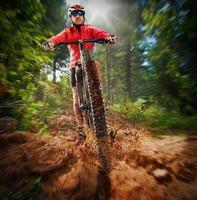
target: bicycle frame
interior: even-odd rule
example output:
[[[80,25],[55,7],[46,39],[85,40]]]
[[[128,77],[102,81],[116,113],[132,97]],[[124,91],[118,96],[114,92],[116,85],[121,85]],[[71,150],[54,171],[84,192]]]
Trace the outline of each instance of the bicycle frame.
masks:
[[[70,42],[61,43],[61,44],[70,45],[75,44],[79,45],[80,57],[79,62],[81,63],[76,65],[76,71],[75,76],[77,84],[77,87],[79,98],[80,109],[85,112],[86,121],[89,127],[95,131],[96,135],[103,135],[107,134],[107,127],[105,115],[105,110],[103,102],[102,91],[102,89],[99,89],[101,87],[98,87],[98,90],[96,93],[90,88],[93,88],[95,83],[97,85],[101,83],[99,83],[99,79],[97,73],[94,69],[96,69],[95,64],[95,62],[91,53],[88,48],[83,49],[83,44],[86,43],[97,43],[102,44],[106,43],[106,40],[102,39],[97,40],[89,39],[87,40],[82,40]],[[98,109],[97,108],[97,100],[93,100],[96,94],[96,96],[98,96],[100,104],[98,104],[100,111],[104,114],[100,114],[96,113]],[[93,65],[91,64],[93,63],[94,67],[89,70],[89,66],[87,69],[87,65]],[[90,81],[90,77],[93,77],[94,82]],[[88,62],[92,60],[94,62],[90,62]]]
[[[70,45],[75,44],[79,45],[80,56],[80,60],[79,60],[82,67],[82,72],[84,69],[83,56],[82,52],[83,48],[83,44],[88,43],[94,43],[103,44],[107,43],[107,40],[103,39],[96,39],[98,40],[90,39],[86,39],[82,40],[67,42],[63,42],[56,44],[59,45],[63,44],[66,45]],[[77,76],[76,79],[77,81]]]

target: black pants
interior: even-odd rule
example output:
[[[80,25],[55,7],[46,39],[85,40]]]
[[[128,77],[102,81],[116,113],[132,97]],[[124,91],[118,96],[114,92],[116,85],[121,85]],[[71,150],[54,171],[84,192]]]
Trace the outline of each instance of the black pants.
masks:
[[[74,67],[70,69],[70,73],[71,71],[70,76],[70,82],[72,87],[75,87],[76,85],[76,77],[75,76],[76,72],[75,67]]]

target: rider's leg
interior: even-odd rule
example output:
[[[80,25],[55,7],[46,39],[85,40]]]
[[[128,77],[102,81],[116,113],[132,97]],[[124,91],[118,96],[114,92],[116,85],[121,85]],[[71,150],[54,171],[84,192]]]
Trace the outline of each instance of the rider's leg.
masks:
[[[72,86],[73,100],[73,108],[75,115],[78,126],[78,127],[82,127],[83,125],[83,116],[81,111],[79,107],[79,99],[78,92],[76,86],[74,86],[73,88]]]
[[[79,106],[79,99],[78,92],[76,86],[74,87],[72,87],[73,97],[73,108],[75,115],[78,127],[78,140],[81,144],[81,142],[85,141],[86,137],[86,136],[83,130],[83,116]]]
[[[71,68],[71,74],[70,78],[72,91],[73,97],[73,109],[75,114],[76,120],[78,127],[78,140],[80,141],[84,141],[85,137],[85,135],[83,131],[83,116],[79,106],[79,97],[76,85],[75,70],[75,68]]]
[[[76,71],[75,67],[74,67],[70,69],[70,79],[72,91],[73,97],[73,108],[75,115],[78,126],[78,127],[82,127],[83,121],[83,117],[81,111],[79,107],[79,100],[76,84],[76,80],[75,75],[76,77]]]

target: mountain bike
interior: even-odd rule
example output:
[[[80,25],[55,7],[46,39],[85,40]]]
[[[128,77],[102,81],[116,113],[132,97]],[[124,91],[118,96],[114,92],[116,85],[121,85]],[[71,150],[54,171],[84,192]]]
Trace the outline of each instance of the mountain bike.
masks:
[[[84,39],[86,40],[81,40],[70,42],[60,43],[57,45],[62,45],[62,44],[66,45],[75,44],[79,45],[80,53],[80,59],[75,68],[75,74],[77,90],[78,90],[80,108],[83,113],[84,111],[84,115],[88,126],[95,132],[97,136],[102,136],[107,135],[107,130],[106,113],[104,101],[102,93],[102,89],[99,77],[95,60],[93,55],[88,48],[83,48],[83,44],[88,43],[96,43],[103,44],[107,42],[105,39],[94,40],[92,39]]]

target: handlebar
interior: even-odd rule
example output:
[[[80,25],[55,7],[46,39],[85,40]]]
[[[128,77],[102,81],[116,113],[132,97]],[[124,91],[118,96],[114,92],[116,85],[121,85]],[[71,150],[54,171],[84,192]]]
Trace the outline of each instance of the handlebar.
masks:
[[[103,44],[107,44],[108,42],[108,40],[104,39],[96,39],[98,40],[90,39],[83,39],[85,40],[80,40],[68,42],[61,42],[54,45],[53,49],[50,49],[48,42],[48,41],[45,42],[41,45],[43,46],[45,45],[49,47],[48,50],[56,50],[59,46],[64,45],[70,45],[75,44],[80,46],[80,49],[82,49],[83,44],[86,43],[94,43]]]
[[[108,42],[106,39],[96,39],[98,40],[90,39],[85,39],[83,40],[74,41],[68,42],[62,42],[55,45],[55,46],[63,44],[65,45],[69,45],[74,44],[81,45],[85,43],[95,43],[104,44]]]

